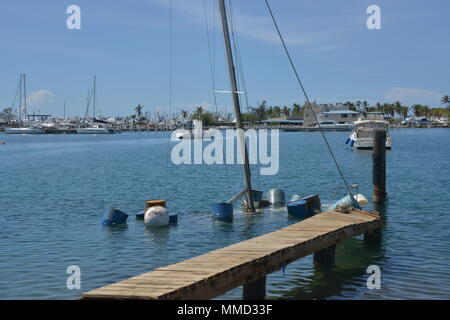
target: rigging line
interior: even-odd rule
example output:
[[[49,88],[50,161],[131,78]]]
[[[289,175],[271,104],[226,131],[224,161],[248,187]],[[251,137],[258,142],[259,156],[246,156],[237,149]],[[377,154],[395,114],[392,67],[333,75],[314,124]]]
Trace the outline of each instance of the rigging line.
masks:
[[[170,0],[169,17],[169,34],[170,32],[169,39],[169,93],[168,120],[166,123],[166,130],[170,132],[170,118],[172,104],[173,82],[173,0]],[[169,133],[167,140],[166,149],[166,157],[165,176],[167,177],[168,168],[169,162],[169,155],[170,151],[169,150],[171,137],[171,133]],[[166,200],[169,199],[168,191],[167,187],[167,183],[164,183],[164,193],[166,197]]]
[[[248,100],[247,88],[246,86],[244,73],[240,51],[239,40],[234,16],[234,12],[231,0],[229,0],[229,6],[228,4],[229,11],[231,30],[232,39],[233,43],[237,65],[238,77],[238,89],[241,85],[243,90],[246,104],[247,112],[249,112],[250,108]],[[262,188],[261,179],[261,175],[257,173],[257,185],[260,189]],[[257,160],[256,167],[257,172],[260,172],[261,167],[259,162]]]
[[[311,111],[313,115],[328,149],[332,158],[341,177],[343,182],[349,193],[352,197],[352,192],[335,157],[330,145],[321,127],[316,115],[311,105],[310,101],[302,83],[300,77],[294,64],[288,49],[286,45],[275,18],[270,6],[268,0],[265,0],[266,5],[271,17],[279,37],[287,56],[296,78],[299,84],[307,102],[308,106]]]
[[[205,21],[206,35],[208,47],[208,53],[210,66],[210,70],[212,81],[212,87],[214,103],[215,106],[216,118],[218,113],[217,100],[215,89],[215,82],[214,69],[212,60],[211,47],[209,30],[206,3],[207,0],[204,0],[204,15]]]
[[[238,35],[233,11],[232,2],[231,0],[229,3],[229,7],[232,32],[233,44],[235,52],[237,63],[239,79],[242,85],[242,90],[244,93],[245,100],[246,102],[247,112],[249,112],[249,105],[248,98],[247,89],[245,81],[244,72],[242,64],[242,60],[240,50]]]
[[[217,99],[215,87],[215,34],[216,12],[217,9],[216,5],[216,1],[214,1],[214,5],[213,10],[214,10],[213,17],[214,21],[213,22],[213,50],[212,48],[213,53],[211,55],[211,49],[210,36],[209,32],[206,2],[208,0],[204,0],[204,8],[205,20],[206,34],[208,46],[208,53],[210,65],[210,69],[212,81],[212,87],[215,109],[215,118],[217,122],[219,116],[218,109]],[[227,182],[229,188],[230,187],[229,182],[230,181],[229,176],[228,169],[226,163],[224,165],[225,178]]]
[[[12,120],[11,117],[14,107],[15,103],[16,103],[17,97],[19,93],[20,87],[20,82],[17,87],[15,95],[13,101],[11,105],[11,109],[9,113],[10,121]]]
[[[238,74],[240,78],[238,78],[238,84],[242,86],[242,90],[244,93],[247,111],[248,113],[250,110],[250,106],[248,100],[248,94],[245,79],[239,43],[238,33],[236,25],[236,20],[234,16],[234,12],[231,0],[229,0],[229,13],[232,31],[232,37],[235,54],[237,60],[237,64]],[[261,174],[256,174],[257,178],[257,185],[261,190],[262,186],[261,179]],[[256,164],[256,169],[258,173],[261,171],[261,166],[258,160]]]

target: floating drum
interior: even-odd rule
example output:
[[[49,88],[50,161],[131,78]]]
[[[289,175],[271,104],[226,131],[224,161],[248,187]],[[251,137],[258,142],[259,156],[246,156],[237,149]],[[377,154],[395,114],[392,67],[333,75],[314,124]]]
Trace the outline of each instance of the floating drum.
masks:
[[[285,205],[286,201],[285,197],[285,193],[280,189],[272,189],[268,191],[268,195],[269,201],[273,206],[277,207],[281,207]]]
[[[128,217],[129,216],[125,213],[119,210],[114,208],[111,208],[107,210],[105,215],[102,221],[102,225],[105,226],[112,226],[122,224],[126,222]]]
[[[302,200],[304,200],[307,202],[310,213],[312,215],[321,211],[321,202],[318,194],[314,194],[306,197],[303,197]]]
[[[228,203],[217,203],[212,206],[213,220],[223,221],[228,222],[232,222],[233,220],[233,205]]]
[[[146,211],[144,208],[143,210],[136,212],[135,215],[137,220],[144,220],[145,212]]]
[[[154,206],[152,207],[147,209],[145,213],[144,222],[147,226],[157,227],[166,226],[168,225],[170,221],[170,217],[168,212],[167,209],[161,206]]]
[[[288,214],[297,218],[300,218],[304,219],[308,218],[312,216],[311,212],[308,207],[307,201],[305,200],[299,200],[292,202],[288,203],[287,208]]]
[[[178,214],[176,213],[169,213],[169,223],[176,224],[177,224],[178,218]]]

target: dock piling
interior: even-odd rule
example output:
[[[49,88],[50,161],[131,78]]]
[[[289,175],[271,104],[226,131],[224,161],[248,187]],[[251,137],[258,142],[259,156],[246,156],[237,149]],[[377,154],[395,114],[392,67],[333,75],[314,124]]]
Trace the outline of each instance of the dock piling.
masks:
[[[369,231],[364,234],[364,242],[366,242],[368,244],[377,244],[381,243],[382,235],[382,229],[380,228]]]
[[[265,299],[266,291],[266,276],[263,276],[263,277],[253,282],[247,283],[249,284],[244,284],[243,289],[243,300],[263,300]]]
[[[336,245],[333,245],[318,251],[314,253],[313,257],[313,261],[315,265],[320,266],[330,266],[334,265],[335,261],[335,251]]]
[[[386,191],[386,131],[382,130],[375,130],[374,133],[373,160],[373,193],[372,197],[374,203],[385,203],[387,194]]]

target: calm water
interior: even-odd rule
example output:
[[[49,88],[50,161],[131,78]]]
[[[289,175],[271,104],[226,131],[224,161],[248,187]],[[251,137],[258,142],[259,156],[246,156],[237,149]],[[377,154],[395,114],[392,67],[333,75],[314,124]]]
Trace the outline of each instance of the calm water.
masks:
[[[234,224],[220,224],[210,221],[210,203],[224,201],[242,188],[241,168],[237,166],[212,166],[202,165],[176,166],[167,161],[168,139],[165,133],[143,133],[105,136],[19,136],[0,134],[0,139],[8,143],[0,146],[0,299],[76,299],[82,292],[275,230],[295,222],[284,214],[274,212],[255,215],[235,214]],[[395,146],[388,153],[388,190],[387,223],[381,248],[368,248],[359,237],[338,245],[336,266],[330,270],[314,269],[310,255],[286,267],[285,273],[279,271],[268,276],[268,297],[287,299],[391,299],[450,298],[450,222],[448,209],[450,205],[450,129],[399,129],[391,131]],[[335,199],[344,195],[338,175],[318,133],[281,133],[280,170],[276,176],[258,176],[254,167],[254,181],[257,187],[266,190],[275,187],[283,188],[289,198],[294,194],[306,195],[318,191],[323,199]],[[153,198],[167,198],[169,210],[180,213],[178,226],[149,230],[131,215],[125,227],[103,228],[99,224],[106,207],[117,207],[131,214],[143,207],[144,201]],[[353,151],[344,144],[348,132],[329,132],[328,137],[350,183],[359,183],[359,192],[371,196],[371,151]],[[382,289],[373,291],[366,288],[366,268],[374,263],[382,268]],[[81,269],[81,290],[67,290],[66,285],[66,267],[77,264]],[[219,298],[240,299],[243,289],[238,288]]]

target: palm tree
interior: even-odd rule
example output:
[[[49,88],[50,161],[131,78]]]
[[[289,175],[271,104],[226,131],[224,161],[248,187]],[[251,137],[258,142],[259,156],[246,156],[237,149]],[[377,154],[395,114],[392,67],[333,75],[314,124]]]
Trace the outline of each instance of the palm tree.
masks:
[[[182,111],[181,109],[181,115],[183,119],[187,118],[188,114],[188,112],[187,111],[183,109]]]
[[[283,113],[286,117],[290,115],[290,108],[286,106],[284,106],[283,109],[282,113],[283,111]]]
[[[198,118],[200,121],[204,112],[204,110],[202,106],[200,106],[196,108],[195,114]]]
[[[292,115],[300,115],[302,110],[301,109],[300,105],[296,103],[294,103],[292,109]]]
[[[138,105],[135,109],[135,112],[136,114],[139,119],[142,118],[142,111],[144,107],[139,104]]]
[[[281,108],[279,106],[275,106],[274,108],[273,106],[273,113],[275,117],[280,117],[281,113]]]
[[[367,101],[365,99],[362,103],[363,110],[367,112],[369,105]]]
[[[260,122],[266,118],[267,111],[266,108],[266,101],[262,101],[260,104],[258,101],[258,106],[255,108],[251,108],[252,112],[254,112],[256,115],[259,122]]]
[[[448,113],[447,117],[450,117],[450,99],[448,95],[444,95],[441,99],[442,104],[443,104],[447,105]]]
[[[447,107],[450,107],[450,99],[448,95],[444,95],[441,99],[441,103],[447,105]]]

